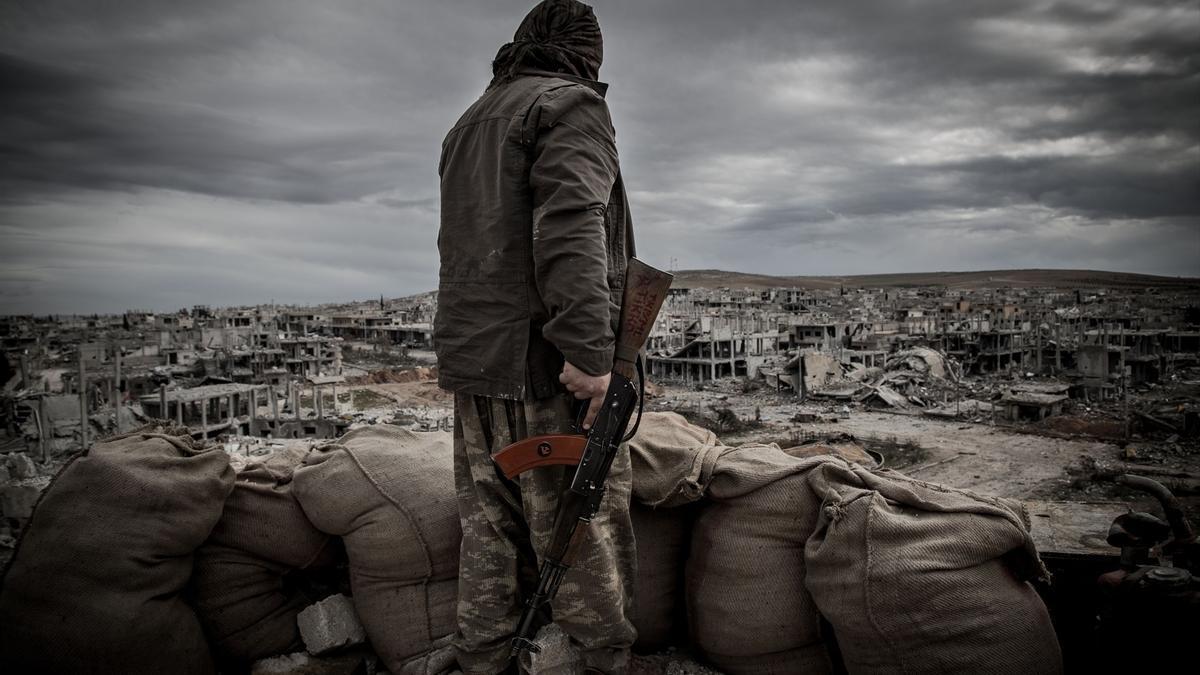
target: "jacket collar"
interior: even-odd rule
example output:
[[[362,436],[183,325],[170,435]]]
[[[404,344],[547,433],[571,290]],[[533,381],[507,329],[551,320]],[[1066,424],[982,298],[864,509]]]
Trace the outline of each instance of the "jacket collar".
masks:
[[[579,77],[563,73],[553,72],[535,69],[522,69],[517,75],[522,75],[542,77],[550,77],[565,80],[586,86],[593,90],[603,98],[606,94],[609,85],[606,83]]]

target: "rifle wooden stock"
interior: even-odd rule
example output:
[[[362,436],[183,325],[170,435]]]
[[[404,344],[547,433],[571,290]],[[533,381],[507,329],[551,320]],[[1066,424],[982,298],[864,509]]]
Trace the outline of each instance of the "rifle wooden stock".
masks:
[[[527,438],[509,445],[492,455],[492,459],[507,479],[514,479],[520,474],[530,469],[541,466],[564,465],[574,466],[579,464],[588,440],[586,436],[578,435],[542,435]]]
[[[673,275],[654,268],[636,258],[630,258],[627,268],[619,329],[616,341],[614,370],[629,379],[634,378],[634,364],[650,333],[673,280]]]

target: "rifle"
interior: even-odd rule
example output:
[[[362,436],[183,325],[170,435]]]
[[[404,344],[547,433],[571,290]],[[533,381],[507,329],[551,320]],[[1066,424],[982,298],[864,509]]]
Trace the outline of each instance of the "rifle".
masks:
[[[639,353],[648,337],[673,277],[634,258],[628,266],[612,376],[603,402],[589,433],[534,436],[509,445],[493,455],[492,459],[507,478],[514,479],[521,473],[540,466],[572,465],[577,467],[571,484],[560,500],[550,544],[544,554],[537,587],[527,602],[512,642],[512,655],[518,655],[523,649],[537,653],[540,649],[530,638],[537,612],[553,599],[572,560],[579,541],[576,536],[581,524],[587,525],[599,510],[605,491],[605,482],[620,444],[633,437],[640,422],[644,394],[634,387],[632,379],[636,368],[643,391],[645,380]],[[625,433],[636,405],[639,418],[629,433]]]

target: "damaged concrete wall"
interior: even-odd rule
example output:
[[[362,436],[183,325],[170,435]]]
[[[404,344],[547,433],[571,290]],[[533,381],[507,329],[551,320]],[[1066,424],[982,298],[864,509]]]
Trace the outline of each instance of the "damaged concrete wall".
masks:
[[[843,370],[838,360],[831,352],[813,351],[802,352],[800,361],[801,367],[801,375],[803,390],[805,394],[822,388],[833,382],[842,378]]]
[[[1084,377],[1102,379],[1107,377],[1109,370],[1109,357],[1108,348],[1103,345],[1080,345],[1076,353],[1076,358],[1080,372]]]

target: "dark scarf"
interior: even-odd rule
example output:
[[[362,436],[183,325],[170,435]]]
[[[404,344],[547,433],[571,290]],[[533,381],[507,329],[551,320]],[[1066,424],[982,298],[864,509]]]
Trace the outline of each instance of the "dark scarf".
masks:
[[[590,6],[576,0],[543,0],[528,13],[514,35],[513,41],[501,47],[493,63],[493,78],[488,88],[514,79],[520,71],[528,69],[567,74],[590,80],[596,80],[603,56],[602,39],[598,23]]]

